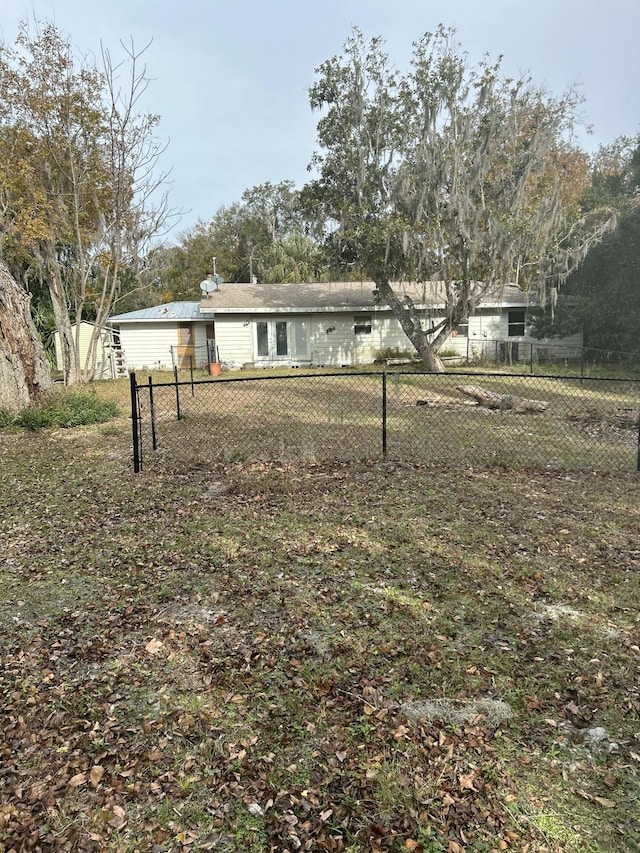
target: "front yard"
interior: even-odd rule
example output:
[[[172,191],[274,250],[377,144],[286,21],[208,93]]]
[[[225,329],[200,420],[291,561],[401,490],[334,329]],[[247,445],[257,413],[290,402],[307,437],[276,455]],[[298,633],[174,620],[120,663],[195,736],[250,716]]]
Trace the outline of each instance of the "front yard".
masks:
[[[640,550],[640,481],[637,474],[431,467],[399,462],[300,463],[220,462],[182,474],[131,473],[129,422],[125,416],[113,423],[84,429],[2,433],[2,566],[0,570],[1,729],[0,848],[9,850],[154,851],[412,850],[439,853],[640,850],[640,625],[638,621]]]

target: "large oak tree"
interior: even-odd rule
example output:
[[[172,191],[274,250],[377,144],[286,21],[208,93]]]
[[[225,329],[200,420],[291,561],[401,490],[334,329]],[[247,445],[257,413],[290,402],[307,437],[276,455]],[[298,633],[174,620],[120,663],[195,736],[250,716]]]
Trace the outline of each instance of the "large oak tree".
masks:
[[[23,408],[36,401],[42,393],[51,389],[52,383],[49,366],[43,347],[31,316],[29,295],[15,280],[4,263],[0,259],[0,407],[14,411]]]
[[[553,295],[567,274],[609,225],[610,216],[599,211],[583,217],[579,205],[587,180],[587,158],[571,141],[580,99],[571,91],[561,97],[552,97],[526,77],[511,79],[502,73],[500,60],[471,64],[456,42],[453,31],[442,28],[415,43],[410,70],[402,74],[394,70],[379,38],[368,41],[355,29],[340,55],[323,62],[310,89],[310,106],[323,112],[318,124],[319,149],[310,166],[318,175],[305,189],[305,201],[327,225],[327,240],[344,264],[374,280],[380,298],[391,307],[428,370],[443,370],[438,352],[452,328],[464,321],[486,295],[497,293],[508,282]],[[433,327],[426,324],[398,283],[406,281],[441,281],[447,306]]]

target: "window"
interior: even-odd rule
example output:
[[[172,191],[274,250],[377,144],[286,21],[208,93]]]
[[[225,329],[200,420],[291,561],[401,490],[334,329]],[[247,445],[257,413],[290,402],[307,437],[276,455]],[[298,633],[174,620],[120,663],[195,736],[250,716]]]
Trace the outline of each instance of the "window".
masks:
[[[296,358],[304,359],[309,357],[309,347],[308,322],[304,320],[294,320],[291,324],[293,356]]]
[[[354,334],[371,334],[372,330],[372,320],[371,315],[366,315],[358,315],[354,317]]]
[[[453,337],[461,337],[465,338],[468,337],[468,323],[463,323],[453,328],[451,333]]]
[[[256,322],[257,352],[258,357],[267,357],[269,354],[268,331],[267,322],[263,321]]]
[[[278,321],[275,323],[276,337],[276,352],[277,356],[284,356],[288,355],[288,325],[286,321]]]
[[[524,336],[525,332],[525,316],[526,312],[523,310],[512,310],[508,312],[508,337],[517,337]]]

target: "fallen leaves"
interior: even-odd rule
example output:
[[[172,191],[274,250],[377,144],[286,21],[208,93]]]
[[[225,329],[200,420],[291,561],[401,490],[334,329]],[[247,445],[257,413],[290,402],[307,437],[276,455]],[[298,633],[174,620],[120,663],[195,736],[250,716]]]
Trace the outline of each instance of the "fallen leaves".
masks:
[[[126,825],[127,821],[127,817],[125,809],[119,805],[113,805],[111,808],[112,815],[108,821],[107,820],[108,825],[116,829],[120,829]]]
[[[78,773],[69,780],[68,785],[71,788],[75,788],[81,786],[87,782],[89,777],[86,773]]]
[[[461,790],[468,790],[475,791],[474,782],[476,778],[476,772],[473,770],[467,774],[459,775],[458,778],[458,783]]]
[[[603,826],[623,824],[630,765],[640,761],[630,735],[601,719],[612,708],[624,708],[627,720],[637,719],[638,692],[627,676],[639,648],[628,562],[638,536],[621,516],[636,482],[584,476],[577,491],[589,494],[602,511],[588,516],[612,528],[605,547],[590,532],[581,545],[576,525],[564,519],[583,512],[583,504],[553,475],[465,472],[453,504],[450,478],[416,469],[378,478],[373,467],[312,467],[258,472],[232,465],[224,515],[212,519],[199,490],[209,477],[138,480],[135,494],[121,478],[109,476],[101,489],[85,466],[73,484],[81,498],[68,516],[41,473],[30,495],[46,490],[28,536],[20,513],[11,546],[11,568],[1,579],[15,585],[22,625],[3,627],[1,656],[0,849],[116,850],[123,846],[183,851],[229,848],[343,852],[349,845],[373,851],[540,850],[546,842],[520,814],[537,802],[517,789],[521,779],[534,787],[542,809],[553,810],[552,789],[571,791],[569,780],[579,778],[584,809]],[[481,715],[460,723],[409,720],[400,707],[407,702],[447,696],[462,704],[498,694],[514,700],[520,715],[489,731]],[[561,749],[569,722],[582,723],[591,713],[617,737],[621,754],[607,754],[607,769],[584,762],[579,777],[548,752]],[[594,617],[577,626],[532,618],[539,602],[570,602]],[[28,596],[72,588],[55,609],[27,627]],[[571,553],[558,547],[558,526],[571,530]],[[613,586],[604,569],[612,564],[626,583]],[[77,599],[84,584],[91,594]]]
[[[155,638],[150,639],[145,646],[145,650],[147,654],[153,656],[158,654],[163,647],[163,643],[159,640]]]

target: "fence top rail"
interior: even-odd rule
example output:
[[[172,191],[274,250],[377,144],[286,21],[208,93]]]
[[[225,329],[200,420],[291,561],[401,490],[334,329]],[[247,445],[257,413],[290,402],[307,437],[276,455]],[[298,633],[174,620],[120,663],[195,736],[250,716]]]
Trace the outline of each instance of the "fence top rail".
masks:
[[[459,371],[443,373],[439,372],[411,370],[349,371],[342,370],[333,372],[294,373],[275,376],[270,375],[246,377],[220,377],[213,379],[186,379],[177,381],[153,382],[152,377],[143,383],[137,382],[135,372],[130,373],[137,388],[156,388],[213,384],[270,381],[300,379],[316,379],[348,376],[353,377],[412,376],[461,377],[517,379],[525,379],[529,382],[540,380],[587,382],[622,383],[639,384],[640,379],[636,377],[596,377],[573,374],[540,374],[479,371]]]
[[[186,379],[177,381],[155,382],[149,376],[149,381],[142,383],[137,383],[137,387],[141,389],[148,388],[150,383],[153,388],[184,386],[211,384],[264,381],[269,380],[280,380],[311,378],[319,378],[353,376],[381,376],[384,371],[351,371],[347,372],[343,371],[316,373],[296,373],[273,376],[269,375],[246,377],[218,377],[214,379]],[[136,376],[135,371],[131,375]]]

